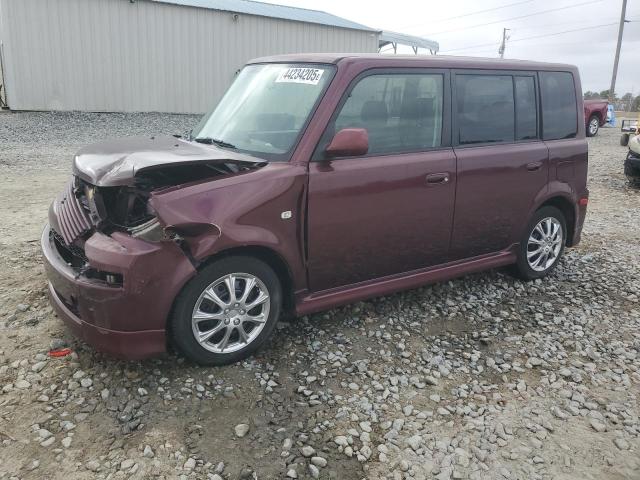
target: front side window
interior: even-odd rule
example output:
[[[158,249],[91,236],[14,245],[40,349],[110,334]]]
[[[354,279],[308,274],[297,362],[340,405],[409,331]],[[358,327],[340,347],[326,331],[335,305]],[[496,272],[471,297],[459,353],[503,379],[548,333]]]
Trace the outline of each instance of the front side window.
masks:
[[[457,116],[458,144],[463,145],[482,143],[490,143],[513,142],[515,133],[514,118],[514,93],[512,75],[456,75]]]
[[[367,130],[369,139],[369,155],[422,151],[441,146],[443,97],[443,75],[439,74],[376,74],[365,77],[356,84],[335,120],[334,132],[347,128],[363,128]]]
[[[577,108],[575,87],[572,74],[567,72],[540,72],[541,94],[543,129],[543,138],[546,140],[552,140],[570,138],[576,137],[577,131]]]
[[[328,85],[334,73],[334,67],[327,65],[273,64],[259,64],[244,67],[213,112],[204,116],[192,133],[195,140],[245,152],[267,160],[287,160],[302,130],[320,97]]]

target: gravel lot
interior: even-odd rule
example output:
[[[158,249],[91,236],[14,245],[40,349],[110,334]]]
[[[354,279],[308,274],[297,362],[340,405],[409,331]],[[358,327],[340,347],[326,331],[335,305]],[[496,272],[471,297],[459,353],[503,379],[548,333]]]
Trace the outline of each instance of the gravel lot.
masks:
[[[198,368],[172,355],[140,363],[120,362],[97,354],[71,337],[48,305],[38,243],[49,203],[67,179],[72,153],[84,143],[118,135],[183,132],[198,120],[193,116],[92,114],[0,113],[0,479],[180,478],[239,479],[301,478],[368,479],[640,479],[640,266],[640,192],[628,187],[621,170],[625,149],[618,145],[618,129],[604,129],[590,141],[590,204],[582,244],[569,251],[551,278],[529,283],[518,282],[503,271],[493,271],[361,303],[279,325],[274,340],[251,361],[224,368]],[[75,354],[59,359],[48,359],[47,350],[59,345],[69,345]]]

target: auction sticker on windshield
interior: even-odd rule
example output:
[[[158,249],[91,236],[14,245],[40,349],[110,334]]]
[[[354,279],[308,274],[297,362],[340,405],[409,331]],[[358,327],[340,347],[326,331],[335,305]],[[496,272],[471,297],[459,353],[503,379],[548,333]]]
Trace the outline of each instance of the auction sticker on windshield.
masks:
[[[317,85],[319,82],[324,72],[324,69],[310,68],[287,68],[280,73],[275,81],[277,83],[299,83]]]

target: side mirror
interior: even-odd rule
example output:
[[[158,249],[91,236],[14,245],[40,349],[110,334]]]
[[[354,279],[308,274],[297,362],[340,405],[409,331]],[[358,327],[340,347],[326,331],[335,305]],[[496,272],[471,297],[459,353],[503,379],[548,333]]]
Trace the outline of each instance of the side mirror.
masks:
[[[366,129],[358,128],[346,128],[337,132],[328,146],[325,151],[327,155],[331,157],[346,156],[357,156],[367,154],[369,146],[368,141],[368,133]]]

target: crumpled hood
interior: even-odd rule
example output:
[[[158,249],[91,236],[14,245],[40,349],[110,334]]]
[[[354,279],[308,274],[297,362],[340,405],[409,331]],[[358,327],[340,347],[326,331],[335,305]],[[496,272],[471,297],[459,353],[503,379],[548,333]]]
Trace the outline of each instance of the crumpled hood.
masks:
[[[172,165],[179,163],[190,164],[203,162],[210,163],[233,161],[257,163],[261,161],[257,158],[209,145],[201,144],[170,136],[157,136],[153,137],[129,137],[105,141],[89,145],[78,151],[74,157],[73,166],[74,173],[87,182],[97,186],[119,186],[132,184],[135,176],[144,170]]]

